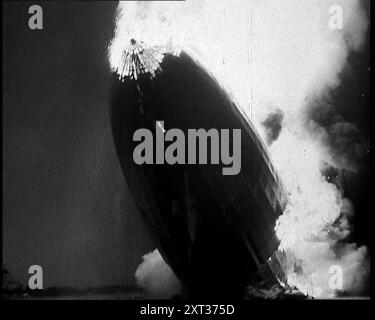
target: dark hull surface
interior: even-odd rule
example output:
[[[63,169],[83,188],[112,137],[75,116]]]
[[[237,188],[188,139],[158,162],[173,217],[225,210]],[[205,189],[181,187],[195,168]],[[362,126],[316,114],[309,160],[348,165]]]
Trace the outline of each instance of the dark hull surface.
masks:
[[[230,97],[214,78],[187,54],[183,52],[178,56],[166,54],[156,74],[142,73],[136,77],[125,77],[121,80],[114,74],[114,80],[111,113],[112,128],[117,151],[124,174],[146,225],[159,245],[160,252],[192,296],[239,296],[257,271],[277,249],[278,243],[274,230],[275,223],[285,204],[285,196],[278,177],[259,138],[248,120],[238,109]],[[133,160],[133,150],[139,142],[133,142],[133,133],[140,128],[147,128],[155,135],[155,121],[164,121],[165,130],[177,127],[186,133],[188,129],[241,129],[241,172],[237,175],[222,175],[222,165],[187,165],[149,164],[137,165]]]

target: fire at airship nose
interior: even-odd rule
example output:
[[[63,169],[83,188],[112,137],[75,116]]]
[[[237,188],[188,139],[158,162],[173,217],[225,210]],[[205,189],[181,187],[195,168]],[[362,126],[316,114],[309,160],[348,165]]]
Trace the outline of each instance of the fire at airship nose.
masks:
[[[250,281],[266,263],[278,247],[278,240],[274,231],[275,222],[285,206],[286,198],[282,185],[263,144],[249,121],[215,79],[196,61],[184,51],[177,53],[163,47],[148,47],[132,39],[114,76],[111,110],[111,123],[116,148],[123,172],[145,223],[151,234],[159,244],[159,250],[192,296],[239,296]],[[156,122],[164,120],[165,129],[179,128],[187,135],[188,129],[241,129],[241,169],[238,175],[222,175],[220,165],[214,164],[148,164],[138,165],[133,160],[133,151],[136,146],[132,136],[137,129],[145,128],[155,133]]]

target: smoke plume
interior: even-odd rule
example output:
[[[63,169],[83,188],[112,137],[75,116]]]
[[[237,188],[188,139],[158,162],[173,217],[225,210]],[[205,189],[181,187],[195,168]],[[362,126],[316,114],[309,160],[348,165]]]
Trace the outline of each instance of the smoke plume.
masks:
[[[181,286],[180,282],[168,264],[165,262],[157,249],[144,255],[142,263],[137,268],[135,275],[138,285],[144,289],[147,298],[152,299],[169,299],[181,292]]]

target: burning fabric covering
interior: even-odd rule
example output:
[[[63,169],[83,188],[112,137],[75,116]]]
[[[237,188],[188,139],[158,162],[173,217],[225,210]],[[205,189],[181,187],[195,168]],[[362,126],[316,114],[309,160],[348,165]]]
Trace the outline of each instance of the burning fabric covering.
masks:
[[[280,243],[277,254],[286,276],[282,287],[296,288],[304,294],[315,297],[333,297],[341,293],[357,295],[362,293],[369,271],[368,253],[366,247],[347,242],[350,231],[349,219],[353,212],[353,208],[340,185],[328,180],[324,174],[327,167],[356,172],[358,160],[364,157],[368,143],[364,137],[356,138],[354,148],[351,136],[360,136],[359,129],[341,117],[338,111],[327,103],[340,85],[342,71],[347,66],[349,54],[360,50],[366,36],[368,21],[364,7],[364,2],[355,0],[315,1],[288,0],[284,1],[258,1],[238,0],[230,3],[222,1],[146,2],[119,2],[115,36],[109,48],[109,59],[112,70],[121,78],[129,75],[129,69],[135,79],[142,72],[156,73],[165,54],[177,55],[183,50],[206,68],[231,95],[240,110],[247,115],[268,146],[268,151],[285,187],[289,199],[284,211],[275,224],[275,231]],[[338,6],[343,12],[343,29],[332,29],[328,23],[332,6]],[[142,62],[129,59],[129,43],[133,50],[151,50],[142,56],[147,60]],[[343,281],[332,286],[330,280],[336,271],[341,272]],[[350,154],[339,148],[340,142],[354,150]],[[146,49],[140,49],[133,40],[146,44]],[[323,125],[329,120],[330,127]]]

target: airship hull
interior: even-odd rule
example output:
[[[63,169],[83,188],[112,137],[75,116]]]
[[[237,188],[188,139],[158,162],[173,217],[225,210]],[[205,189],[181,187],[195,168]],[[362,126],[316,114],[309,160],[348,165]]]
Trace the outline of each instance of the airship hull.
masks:
[[[114,73],[111,109],[111,121],[115,145],[124,175],[144,221],[158,245],[164,258],[180,279],[191,296],[225,296],[234,297],[242,294],[243,290],[262,265],[270,258],[277,248],[279,243],[274,230],[275,222],[285,206],[286,198],[281,182],[271,163],[265,147],[246,116],[240,111],[231,97],[205,69],[184,51],[177,55],[165,54],[154,74],[143,72],[134,77],[128,76],[120,78]],[[164,121],[165,130],[176,127],[186,133],[188,129],[241,129],[241,171],[235,175],[223,175],[221,164],[136,164],[132,156],[137,143],[133,139],[134,131],[144,127],[155,133],[157,121]]]

